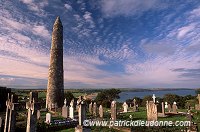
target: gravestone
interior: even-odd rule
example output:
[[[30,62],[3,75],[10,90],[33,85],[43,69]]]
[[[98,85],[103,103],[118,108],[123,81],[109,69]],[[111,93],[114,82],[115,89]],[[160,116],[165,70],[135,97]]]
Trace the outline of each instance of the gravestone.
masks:
[[[79,117],[79,125],[82,126],[84,121],[86,118],[86,106],[84,101],[80,101],[78,105],[79,105],[79,113],[78,111]]]
[[[57,112],[58,107],[57,103],[55,103],[55,107],[54,112]]]
[[[168,104],[169,103],[165,102],[165,109],[168,109]]]
[[[47,113],[46,116],[46,123],[49,124],[51,123],[51,113]]]
[[[40,110],[37,110],[37,119],[39,120],[41,115]]]
[[[76,110],[79,111],[79,105],[78,104],[83,100],[83,96],[79,96],[78,100],[75,102],[77,102],[76,105]]]
[[[37,100],[38,100],[38,94],[35,92],[30,92],[30,96],[29,100],[26,104],[26,108],[28,111],[27,123],[26,132],[35,132],[37,131],[36,127],[37,129],[37,110],[39,110],[39,106],[37,102],[34,101]]]
[[[112,121],[116,121],[117,112],[116,105],[116,101],[112,101],[111,104],[111,119]]]
[[[17,102],[17,97],[15,101],[14,97],[15,99],[14,95],[9,96],[11,95],[9,94],[8,93],[8,98],[6,102],[6,106],[7,106],[6,110],[6,114],[4,128],[4,132],[13,132],[15,131],[16,119],[16,106],[18,104],[13,102]]]
[[[170,104],[168,104],[168,112],[172,112],[172,108]]]
[[[62,108],[62,117],[67,118],[68,118],[69,114],[68,115],[69,111],[69,107],[68,109],[66,98],[64,101],[64,104]]]
[[[124,102],[122,106],[123,106],[124,111],[123,112],[127,113],[128,111],[128,106],[126,102]]]
[[[133,112],[139,111],[138,110],[138,105],[136,103],[136,99],[134,99],[133,102]]]
[[[159,117],[165,117],[165,109],[164,102],[162,102],[162,103],[157,105],[158,118]]]
[[[69,113],[69,117],[72,119],[74,119],[74,98],[70,103]]]
[[[92,101],[89,105],[89,113],[92,114],[92,110],[93,106]]]
[[[1,132],[2,128],[2,118],[0,116],[0,132]]]
[[[97,116],[97,106],[96,102],[94,102],[93,107],[93,116]]]
[[[158,103],[157,106],[157,111],[158,113],[162,113],[162,104]]]
[[[83,99],[80,101],[79,102],[77,105],[79,106],[78,116],[79,114],[79,124],[78,124],[76,128],[75,126],[75,132],[90,132],[91,131],[90,128],[87,128],[83,126],[84,119],[85,121],[86,119],[86,105],[84,99]]]
[[[147,120],[150,121],[157,121],[158,116],[157,111],[157,105],[152,101],[147,101],[146,105],[147,113]]]
[[[99,107],[99,114],[100,118],[103,118],[103,108],[101,104]]]
[[[154,93],[152,97],[154,103],[156,103],[156,97]]]
[[[177,107],[176,102],[174,102],[172,107],[172,111],[175,113],[177,113]]]
[[[196,110],[200,110],[200,95],[199,93],[197,97],[198,101],[198,104],[195,104],[195,108]]]

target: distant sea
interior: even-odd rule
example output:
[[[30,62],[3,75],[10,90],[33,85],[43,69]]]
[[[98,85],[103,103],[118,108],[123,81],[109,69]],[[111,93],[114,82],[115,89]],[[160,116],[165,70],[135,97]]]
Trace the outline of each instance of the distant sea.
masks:
[[[159,90],[155,91],[150,91],[134,92],[133,91],[121,92],[119,95],[120,97],[121,98],[116,101],[123,102],[127,100],[127,99],[131,99],[135,97],[143,98],[144,96],[151,95],[155,94],[156,97],[162,97],[166,94],[170,93],[171,94],[175,94],[181,96],[190,95],[194,95],[192,96],[196,95],[195,90],[193,89],[190,90],[190,89],[185,90],[183,89],[179,90],[167,90],[157,91]]]

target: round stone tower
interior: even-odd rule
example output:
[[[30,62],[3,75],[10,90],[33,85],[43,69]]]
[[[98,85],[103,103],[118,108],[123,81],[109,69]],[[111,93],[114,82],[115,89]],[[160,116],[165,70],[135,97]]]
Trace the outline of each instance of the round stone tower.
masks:
[[[62,107],[64,99],[64,87],[63,64],[63,27],[61,21],[59,17],[58,16],[53,26],[52,39],[51,49],[50,54],[50,61],[48,79],[47,89],[46,102],[46,108],[48,108],[50,110],[54,109],[57,107]]]

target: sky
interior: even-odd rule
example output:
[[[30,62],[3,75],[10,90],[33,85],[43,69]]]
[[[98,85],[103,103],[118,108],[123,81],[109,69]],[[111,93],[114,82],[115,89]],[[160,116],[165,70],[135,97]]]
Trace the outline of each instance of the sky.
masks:
[[[200,2],[192,0],[178,0],[174,1],[166,0],[79,0],[20,0],[11,1],[5,0],[0,0],[0,86],[14,87],[19,88],[46,88],[47,83],[50,52],[52,27],[57,16],[60,16],[63,25],[64,39],[64,83],[65,88],[200,88]]]

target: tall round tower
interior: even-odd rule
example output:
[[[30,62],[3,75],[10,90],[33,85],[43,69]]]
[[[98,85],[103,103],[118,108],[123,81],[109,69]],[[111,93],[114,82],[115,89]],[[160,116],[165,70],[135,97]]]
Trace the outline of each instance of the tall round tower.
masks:
[[[59,17],[57,17],[55,22],[53,26],[52,39],[51,49],[50,54],[50,61],[48,79],[47,91],[46,100],[46,107],[49,109],[55,108],[56,106],[58,107],[62,107],[64,99],[64,86],[63,65],[63,27],[61,21]]]

